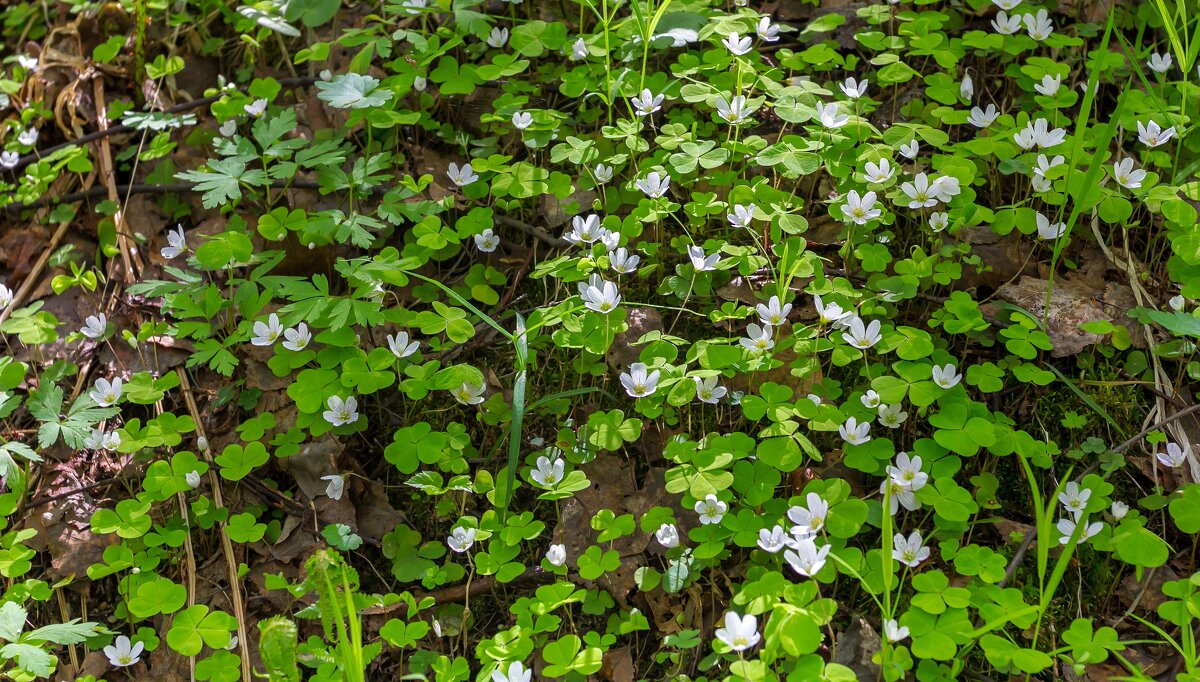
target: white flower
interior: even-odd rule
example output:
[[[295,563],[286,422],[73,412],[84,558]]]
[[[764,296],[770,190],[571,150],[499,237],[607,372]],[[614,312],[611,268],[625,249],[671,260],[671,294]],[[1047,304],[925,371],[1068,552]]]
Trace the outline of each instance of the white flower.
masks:
[[[428,81],[426,77],[422,76],[417,76],[414,80],[413,85],[413,89],[419,92],[423,92],[426,90]]]
[[[960,181],[956,177],[948,175],[944,175],[930,181],[928,190],[930,195],[943,202],[949,203],[956,196],[961,193]]]
[[[881,323],[876,319],[865,325],[863,320],[857,316],[849,321],[849,331],[843,332],[842,337],[848,344],[860,349],[867,349],[872,347],[882,339],[880,331]]]
[[[807,507],[793,506],[787,512],[787,518],[795,524],[806,528],[813,533],[819,532],[823,527],[829,511],[829,505],[827,501],[814,491],[806,495]]]
[[[637,188],[650,198],[658,198],[664,196],[670,188],[671,176],[668,174],[661,175],[657,172],[650,172],[644,180],[639,180],[635,183]]]
[[[769,17],[763,16],[756,26],[756,32],[759,38],[766,42],[775,42],[779,40],[780,27],[776,24],[772,24]]]
[[[748,228],[751,224],[753,220],[753,215],[756,207],[753,203],[748,205],[733,205],[731,213],[727,214],[727,219],[731,226],[735,228]]]
[[[838,113],[838,107],[836,103],[832,103],[821,106],[818,110],[819,119],[822,125],[828,129],[837,129],[847,124],[849,120],[849,115]]]
[[[492,671],[492,682],[530,682],[532,675],[532,671],[528,669],[519,661],[513,661],[508,668],[507,673],[502,672],[500,667]],[[513,4],[519,4],[519,0]]]
[[[625,247],[620,247],[609,253],[609,259],[610,267],[616,272],[620,274],[629,274],[635,271],[640,261],[640,256],[635,254],[631,255]]]
[[[788,543],[788,539],[784,529],[780,525],[776,525],[771,529],[760,529],[758,532],[758,546],[765,551],[773,554],[777,553],[785,547]]]
[[[479,180],[479,176],[474,171],[470,163],[465,163],[460,169],[456,163],[450,163],[448,167],[447,174],[448,178],[458,186],[463,187],[467,186]]]
[[[1149,56],[1148,67],[1153,71],[1160,74],[1165,73],[1170,70],[1173,64],[1172,56],[1168,53],[1166,54],[1154,53]]]
[[[838,84],[841,90],[849,99],[857,99],[864,96],[870,81],[864,78],[860,83],[853,77],[849,77],[843,83]]]
[[[718,385],[718,377],[713,376],[703,380],[699,377],[692,377],[696,386],[697,398],[705,403],[712,404],[717,404],[721,398],[725,396],[727,392],[727,388]]]
[[[688,245],[687,250],[688,256],[692,266],[698,272],[702,272],[714,270],[720,259],[719,253],[715,253],[711,255],[707,255],[702,247],[694,245]]]
[[[17,139],[19,144],[26,146],[32,146],[37,142],[39,135],[39,130],[31,128],[20,133]]]
[[[897,643],[906,639],[911,635],[908,626],[899,626],[898,622],[894,619],[888,619],[884,624],[884,633],[887,640],[892,643]]]
[[[756,311],[764,325],[779,326],[783,324],[792,309],[792,304],[782,304],[778,296],[774,295],[769,299],[767,304],[757,304]]]
[[[578,38],[572,45],[571,50],[571,59],[578,60],[586,59],[590,55],[586,44],[582,38]]]
[[[922,544],[922,539],[919,531],[914,531],[906,538],[897,532],[893,539],[893,551],[892,555],[894,559],[912,568],[916,567],[930,556],[930,549]]]
[[[870,433],[870,422],[865,422],[859,423],[855,417],[849,417],[843,424],[839,426],[839,434],[846,443],[853,445],[857,445],[865,443],[871,439]]]
[[[507,44],[510,33],[507,28],[497,27],[492,29],[490,34],[486,41],[486,44],[497,49],[502,48]]]
[[[407,15],[419,15],[423,9],[427,8],[428,4],[428,0],[404,0],[401,4],[401,9],[402,7]]]
[[[38,58],[32,55],[20,54],[17,58],[18,65],[25,70],[35,70],[39,63]]]
[[[289,328],[284,331],[285,340],[282,344],[285,349],[297,352],[302,351],[310,343],[312,336],[305,322],[300,322],[295,329]]]
[[[460,403],[466,405],[476,405],[482,403],[484,399],[483,396],[486,388],[482,385],[475,385],[469,382],[465,382],[451,392],[454,398]]]
[[[863,226],[868,222],[877,218],[882,214],[881,209],[874,207],[876,202],[876,195],[875,191],[869,191],[860,197],[859,193],[855,190],[850,190],[847,195],[846,203],[842,205],[841,210],[846,219]]]
[[[931,229],[934,233],[938,233],[944,230],[948,225],[949,218],[947,212],[934,212],[929,215],[928,222]]]
[[[764,325],[760,327],[758,324],[752,323],[747,327],[747,337],[739,340],[739,345],[754,353],[761,353],[770,351],[774,348],[773,331],[771,325]]]
[[[733,55],[738,56],[744,55],[750,51],[752,46],[752,38],[748,36],[743,38],[738,33],[734,32],[725,37],[721,42]]]
[[[867,162],[865,166],[865,178],[868,183],[877,184],[882,184],[890,180],[896,170],[890,166],[890,161],[886,158],[881,158],[878,164],[871,162]]]
[[[457,553],[463,553],[469,550],[474,543],[477,530],[473,528],[457,527],[447,539],[447,544],[450,549]]]
[[[1125,517],[1129,510],[1129,505],[1118,500],[1113,500],[1110,511],[1115,520],[1119,521]]]
[[[746,96],[738,95],[728,101],[722,96],[716,96],[715,105],[719,117],[731,124],[736,125],[745,121],[749,113]]]
[[[547,550],[546,555],[546,559],[552,566],[559,567],[565,564],[566,558],[566,550],[564,544],[551,544]]]
[[[121,439],[119,435],[116,431],[110,432],[106,432],[99,429],[92,429],[91,435],[85,438],[84,445],[89,449],[105,451],[114,451],[118,449],[121,443]]]
[[[816,406],[820,406],[823,402],[821,397],[814,393],[807,393],[806,398]]]
[[[911,160],[916,158],[919,152],[919,144],[915,138],[908,143],[902,145],[899,149],[900,154]]]
[[[880,423],[886,427],[895,429],[902,425],[907,419],[908,413],[902,410],[902,405],[898,404],[889,405],[885,404],[878,407],[878,418]]]
[[[236,119],[230,119],[221,124],[218,130],[223,137],[231,137],[237,132],[237,123]]]
[[[640,398],[652,395],[656,391],[661,372],[657,369],[650,373],[645,363],[635,362],[630,365],[628,372],[619,374],[619,380],[631,397]]]
[[[161,248],[160,252],[163,257],[169,260],[174,258],[188,250],[185,233],[181,225],[177,225],[176,230],[168,230],[166,234],[167,242],[167,246]]]
[[[1039,212],[1036,215],[1037,232],[1040,238],[1046,240],[1055,240],[1061,237],[1066,231],[1066,224],[1063,222],[1051,223],[1049,219]]]
[[[1167,443],[1165,452],[1159,452],[1156,456],[1159,462],[1168,467],[1174,469],[1181,468],[1186,460],[1185,454],[1182,448],[1176,443]]]
[[[1054,96],[1060,88],[1062,80],[1062,76],[1056,76],[1044,75],[1039,83],[1034,85],[1035,90],[1041,94],[1047,96]]]
[[[1126,158],[1115,163],[1112,168],[1112,174],[1116,182],[1127,189],[1135,189],[1140,188],[1147,172],[1141,169],[1134,169],[1134,162],[1132,158]]]
[[[1059,493],[1058,499],[1068,512],[1078,519],[1086,509],[1088,501],[1090,498],[1092,491],[1087,488],[1081,489],[1076,482],[1072,481],[1067,483],[1062,492]]]
[[[495,251],[499,244],[499,238],[491,228],[486,228],[480,234],[474,235],[474,239],[477,249],[484,253],[491,253]]]
[[[563,236],[568,241],[577,244],[583,243],[592,244],[601,238],[606,231],[601,225],[599,215],[590,214],[586,216],[573,216],[572,221],[572,230]]]
[[[866,408],[872,410],[876,409],[881,403],[881,399],[878,393],[874,390],[868,390],[860,399],[861,404]]]
[[[964,74],[963,80],[961,81],[959,93],[962,98],[969,101],[973,99],[974,93],[973,81],[969,75]]]
[[[1175,295],[1168,300],[1168,304],[1175,312],[1183,312],[1186,306],[1186,299],[1181,295]],[[0,290],[0,309],[7,306],[3,299],[3,292]]]
[[[1051,158],[1039,153],[1036,162],[1036,167],[1032,170],[1035,175],[1045,176],[1056,167],[1065,163],[1065,157],[1062,155],[1057,155]]]
[[[338,427],[356,422],[359,416],[357,412],[357,400],[354,396],[350,396],[343,400],[340,396],[334,395],[328,398],[326,403],[328,410],[323,413],[324,419],[333,426]]]
[[[561,458],[556,457],[552,460],[545,456],[539,456],[537,460],[536,466],[530,475],[533,480],[542,487],[551,488],[561,482],[564,476],[565,461]]]
[[[1011,35],[1019,31],[1022,25],[1022,18],[1018,15],[1009,16],[1005,11],[999,11],[996,16],[991,22],[993,28],[999,35]]]
[[[122,635],[117,637],[113,645],[105,646],[102,650],[113,667],[126,667],[134,665],[139,662],[140,656],[144,649],[143,642],[132,643],[127,636]]]
[[[1059,544],[1064,545],[1069,544],[1071,536],[1075,533],[1077,524],[1076,521],[1068,518],[1064,518],[1057,521],[1056,528],[1060,533]],[[1103,522],[1093,522],[1085,527],[1078,540],[1079,544],[1085,543],[1092,537],[1099,533],[1103,527]]]
[[[321,480],[329,481],[325,492],[326,496],[334,500],[340,500],[343,495],[345,487],[345,479],[343,475],[337,474],[322,476]]]
[[[1157,147],[1167,142],[1175,133],[1174,125],[1163,130],[1156,121],[1151,120],[1145,125],[1139,121],[1137,123],[1138,135],[1140,141],[1144,144],[1150,147]]]
[[[992,0],[997,7],[1002,10],[1012,10],[1021,4],[1021,0]]]
[[[244,105],[243,109],[250,117],[259,117],[266,111],[268,104],[268,100],[264,98],[254,100],[251,104]]]
[[[637,115],[643,117],[659,111],[664,100],[664,95],[660,94],[656,95],[648,89],[643,89],[640,97],[634,96],[630,101],[634,108]]]
[[[989,127],[998,117],[999,113],[994,104],[988,103],[986,110],[976,106],[972,108],[968,121],[972,125],[981,129]]]
[[[8,169],[14,168],[17,164],[19,160],[19,156],[16,152],[8,151],[0,152],[0,167]]]
[[[890,477],[880,484],[879,491],[882,496],[886,493],[890,495],[889,512],[891,516],[895,516],[898,512],[900,506],[904,506],[909,511],[919,510],[922,506],[921,502],[916,498],[913,489]]]
[[[1023,129],[1014,135],[1014,140],[1022,149],[1027,150],[1037,147],[1046,148],[1055,146],[1063,142],[1065,138],[1066,130],[1059,128],[1049,129],[1049,123],[1046,119],[1040,118],[1031,122]]]
[[[784,558],[788,563],[799,575],[810,578],[819,572],[824,566],[831,548],[828,544],[818,548],[812,538],[802,538],[793,543],[792,548],[784,552]]]
[[[733,651],[738,652],[744,651],[757,645],[761,638],[757,628],[757,619],[752,615],[747,614],[743,618],[731,611],[727,611],[724,616],[724,627],[715,629],[714,636],[726,645]]]
[[[658,542],[664,547],[669,549],[677,546],[681,540],[677,528],[672,524],[662,524],[659,529],[655,532],[655,536]]]
[[[928,178],[925,173],[918,173],[911,182],[905,182],[901,184],[901,190],[908,198],[907,207],[913,209],[926,208],[936,206],[938,202],[936,194],[932,192]]]
[[[396,334],[387,336],[387,340],[389,348],[394,355],[399,359],[405,358],[416,352],[419,348],[419,342],[414,340],[410,342],[409,334],[405,331],[401,331]]]
[[[277,314],[271,312],[266,323],[259,321],[254,322],[252,330],[254,335],[251,339],[251,343],[256,346],[272,346],[283,333],[284,329]]]
[[[950,389],[957,385],[961,380],[962,376],[953,364],[948,363],[943,366],[933,366],[932,371],[932,380],[940,387],[944,389]]]
[[[1040,42],[1046,40],[1053,33],[1054,27],[1045,9],[1039,9],[1037,14],[1027,13],[1023,15],[1022,20],[1027,30],[1028,35],[1036,41]]]
[[[702,525],[719,524],[723,516],[728,509],[728,505],[724,502],[720,500],[713,494],[709,494],[702,500],[697,501],[693,507],[695,512],[699,515],[699,519]]]
[[[919,455],[910,457],[906,452],[898,452],[896,458],[895,465],[889,465],[886,469],[889,478],[914,492],[921,489],[927,484],[929,475],[921,471],[922,459]]]
[[[106,316],[101,312],[96,315],[86,317],[84,327],[79,331],[85,336],[92,339],[100,339],[106,334],[107,328],[107,321]]]
[[[607,314],[613,311],[620,303],[621,297],[615,284],[607,281],[602,281],[597,285],[588,285],[581,295],[586,307],[602,314]]]
[[[837,322],[846,318],[852,314],[850,311],[844,310],[835,302],[824,304],[820,295],[814,295],[814,304],[819,320],[823,324],[828,324]]]
[[[189,487],[193,489],[198,488],[201,483],[201,475],[196,469],[185,474],[185,481]]]
[[[532,125],[532,115],[526,112],[518,111],[513,114],[511,121],[514,127],[520,130],[524,130]]]
[[[1031,187],[1035,193],[1042,194],[1052,191],[1052,181],[1041,175],[1035,174],[1030,179]]]
[[[597,182],[602,184],[607,182],[612,179],[614,170],[612,166],[608,166],[603,164],[597,164],[593,172]]]
[[[108,407],[114,405],[119,402],[122,394],[122,379],[118,377],[113,379],[111,382],[103,378],[97,378],[89,395],[100,407]]]

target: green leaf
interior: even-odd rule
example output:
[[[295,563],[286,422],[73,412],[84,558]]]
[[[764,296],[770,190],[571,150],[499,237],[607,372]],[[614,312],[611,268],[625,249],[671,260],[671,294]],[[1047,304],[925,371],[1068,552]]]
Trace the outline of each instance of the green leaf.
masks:
[[[223,649],[229,644],[231,632],[237,628],[237,621],[230,615],[222,611],[209,611],[208,607],[201,605],[195,605],[177,614],[174,618],[166,639],[171,649],[184,656],[197,656],[205,645],[217,650]]]

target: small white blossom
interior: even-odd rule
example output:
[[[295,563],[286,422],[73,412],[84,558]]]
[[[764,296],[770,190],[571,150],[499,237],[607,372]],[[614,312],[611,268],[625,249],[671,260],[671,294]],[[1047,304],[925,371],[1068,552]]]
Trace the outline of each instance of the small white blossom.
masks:
[[[650,396],[656,391],[661,372],[657,369],[650,373],[645,363],[635,362],[630,365],[628,372],[619,374],[619,379],[629,396],[639,398]]]
[[[268,104],[268,100],[264,98],[254,100],[251,104],[244,105],[243,109],[250,117],[259,117],[266,111]]]
[[[1051,223],[1049,218],[1039,212],[1036,215],[1037,232],[1040,238],[1046,240],[1055,240],[1061,237],[1066,231],[1066,224],[1062,222]]]
[[[736,125],[745,121],[750,113],[745,96],[738,95],[727,101],[723,96],[717,96],[715,102],[715,106],[718,116],[730,124]]]
[[[396,334],[387,336],[388,345],[390,350],[399,360],[410,356],[418,350],[420,345],[418,341],[410,340],[408,333],[404,331],[401,331]]]
[[[713,376],[703,380],[699,377],[692,377],[696,386],[697,398],[705,403],[712,404],[717,404],[721,398],[725,396],[727,392],[727,388],[718,385],[718,377]]]
[[[1004,11],[999,11],[996,16],[991,22],[991,24],[996,33],[1002,35],[1013,35],[1021,29],[1022,25],[1022,18],[1019,14],[1010,16]]]
[[[1118,500],[1114,500],[1111,505],[1110,512],[1115,520],[1120,521],[1126,516],[1129,510],[1129,505]]]
[[[671,176],[668,174],[661,175],[657,172],[650,172],[644,180],[639,180],[635,183],[637,188],[650,198],[658,198],[664,196],[670,189]]]
[[[161,248],[160,252],[163,257],[168,260],[173,259],[188,250],[185,233],[181,225],[179,225],[173,230],[168,230],[166,234],[167,246]]]
[[[1128,189],[1135,189],[1140,188],[1147,174],[1146,170],[1138,169],[1134,170],[1134,160],[1131,158],[1126,158],[1115,163],[1112,168],[1112,176],[1119,185]]]
[[[740,617],[732,611],[727,611],[724,617],[724,627],[717,628],[714,633],[715,637],[729,647],[732,651],[741,652],[756,646],[761,638],[757,626],[757,619],[752,615],[747,615]]]
[[[887,158],[882,158],[877,164],[872,162],[867,162],[865,166],[865,177],[868,183],[877,184],[882,184],[891,179],[895,171]]]
[[[1170,308],[1177,312],[1183,312],[1186,306],[1186,299],[1181,295],[1174,295],[1167,301]],[[8,304],[3,303],[2,295],[0,296],[0,310]]]
[[[687,250],[688,256],[692,266],[697,272],[702,272],[714,270],[720,259],[719,253],[715,253],[711,255],[707,255],[702,247],[694,245],[688,245]]]
[[[456,527],[447,539],[447,544],[450,549],[457,553],[463,553],[469,550],[474,544],[476,533],[476,529],[472,528]]]
[[[474,241],[478,250],[484,253],[491,253],[495,251],[499,245],[500,241],[498,237],[491,228],[486,228],[480,234],[474,235]]]
[[[773,332],[771,325],[766,325],[760,326],[751,322],[747,329],[747,337],[739,340],[739,345],[754,353],[762,353],[770,351],[774,348]]]
[[[511,121],[514,127],[520,130],[524,130],[532,125],[532,115],[526,112],[518,111],[513,114]]]
[[[566,550],[564,544],[551,544],[547,550],[546,555],[546,559],[552,566],[559,567],[564,566],[566,559]]]
[[[730,225],[735,228],[749,228],[753,220],[756,207],[753,203],[748,205],[734,205],[731,212],[727,215],[727,219]]]
[[[799,575],[810,578],[819,572],[825,565],[831,546],[827,544],[818,548],[812,538],[804,538],[795,542],[791,548],[784,553],[784,558],[788,563]]]
[[[775,525],[772,529],[760,529],[758,532],[758,546],[765,551],[773,554],[777,553],[785,547],[788,543],[788,536],[784,529],[779,525]]]
[[[530,474],[531,478],[539,485],[545,488],[552,488],[564,479],[565,461],[561,458],[557,457],[552,460],[545,456],[539,456],[537,460],[536,466]]]
[[[609,253],[609,259],[610,267],[616,272],[620,274],[629,274],[635,272],[640,262],[640,256],[635,254],[629,254],[625,247],[620,247]]]
[[[612,179],[614,171],[613,167],[598,163],[593,172],[597,182],[602,184],[607,182]]]
[[[656,95],[648,89],[644,89],[639,97],[633,97],[630,101],[637,115],[643,117],[659,111],[664,100],[664,95],[660,94]]]
[[[1138,136],[1140,141],[1144,144],[1150,147],[1157,147],[1169,141],[1176,133],[1174,126],[1169,127],[1165,130],[1161,128],[1157,122],[1152,120],[1145,124],[1139,121],[1137,122]]]
[[[1182,467],[1186,460],[1186,456],[1181,446],[1176,443],[1167,443],[1165,452],[1159,452],[1156,456],[1159,462],[1171,469],[1178,469]]]
[[[856,316],[850,320],[848,332],[843,332],[842,337],[847,343],[856,348],[863,349],[871,348],[881,340],[882,336],[880,332],[881,324],[879,320],[873,320],[868,324],[864,324],[863,320]]]
[[[476,405],[482,403],[484,399],[483,395],[486,388],[482,385],[476,385],[469,382],[465,382],[451,392],[454,398],[460,403],[466,405]]]
[[[107,321],[106,316],[102,313],[98,313],[97,315],[89,316],[85,319],[85,323],[83,327],[80,331],[84,336],[94,340],[102,338],[107,333]]]
[[[39,136],[39,131],[34,128],[30,128],[21,132],[17,137],[18,143],[24,146],[32,146],[36,144]]]
[[[829,324],[839,322],[852,315],[851,311],[843,310],[840,305],[835,302],[824,304],[820,295],[814,295],[814,304],[819,320],[823,324]]]
[[[1034,85],[1035,90],[1041,94],[1049,97],[1055,95],[1060,88],[1062,80],[1062,76],[1056,76],[1044,75],[1039,83]]]
[[[881,403],[881,399],[878,393],[874,390],[868,390],[860,399],[861,404],[866,408],[872,410],[876,409]]]
[[[831,103],[822,106],[818,110],[818,116],[821,123],[826,129],[837,129],[846,125],[849,121],[849,115],[839,113],[837,103]]]
[[[927,175],[923,173],[918,173],[911,182],[905,182],[901,184],[901,190],[908,198],[906,206],[911,209],[929,208],[938,205],[938,197],[931,189]]]
[[[1076,482],[1072,481],[1067,483],[1062,491],[1058,494],[1058,499],[1065,509],[1077,519],[1081,516],[1086,509],[1087,505],[1092,493],[1091,489],[1085,488],[1081,489]]]
[[[899,626],[898,622],[894,619],[888,619],[884,624],[884,633],[887,640],[892,643],[897,643],[907,639],[910,635],[910,629],[906,626]]]
[[[756,26],[756,32],[759,38],[765,42],[775,42],[779,40],[780,27],[776,24],[772,24],[769,17],[765,16],[761,18]]]
[[[870,422],[865,422],[859,423],[855,417],[849,417],[843,424],[839,426],[839,434],[846,443],[853,445],[857,445],[865,443],[871,439],[870,433]]]
[[[778,296],[774,294],[766,304],[757,304],[756,310],[763,324],[777,327],[783,324],[792,309],[792,304],[782,304]]]
[[[589,55],[588,47],[582,38],[578,38],[572,45],[571,50],[571,58],[574,60],[581,60],[586,59]]]
[[[839,87],[846,96],[851,99],[858,99],[865,95],[869,82],[865,77],[861,82],[852,77],[848,77],[844,82],[839,83]]]
[[[810,532],[817,533],[823,528],[829,512],[829,503],[817,493],[813,492],[806,495],[807,506],[793,506],[788,509],[787,516],[792,523],[807,528]]]
[[[923,545],[920,531],[914,531],[906,538],[897,532],[893,539],[893,551],[892,555],[894,559],[912,568],[916,567],[930,556],[930,549]]]
[[[898,404],[883,404],[877,410],[879,423],[889,428],[895,429],[902,425],[908,418],[908,413],[902,409],[902,405]]]
[[[325,493],[326,496],[334,500],[340,500],[343,495],[345,487],[345,476],[338,474],[322,476],[321,480],[328,481]]]
[[[588,285],[581,295],[582,300],[587,308],[606,315],[616,309],[621,300],[618,288],[613,282],[602,281],[595,285]]]
[[[1173,65],[1173,60],[1171,54],[1152,53],[1148,62],[1148,67],[1156,73],[1163,74],[1170,70]]]
[[[999,113],[994,104],[988,103],[986,110],[976,106],[972,108],[967,122],[976,127],[981,129],[989,127],[998,117]]]
[[[932,371],[932,380],[940,387],[947,390],[957,385],[961,380],[962,376],[953,364],[948,363],[943,366],[933,366]]]
[[[103,378],[97,378],[89,395],[100,407],[107,407],[115,405],[119,402],[123,392],[122,379],[118,377],[112,380],[111,382]]]
[[[948,226],[949,218],[948,214],[945,212],[932,212],[928,219],[928,223],[932,232],[937,233],[941,232]]]
[[[751,37],[741,37],[738,33],[734,32],[725,37],[721,42],[733,55],[738,56],[747,54],[751,49],[753,41]]]
[[[1077,527],[1077,521],[1068,518],[1064,518],[1057,521],[1056,527],[1060,534],[1059,544],[1064,545],[1068,544]],[[1093,522],[1085,527],[1078,540],[1079,545],[1085,543],[1103,529],[1103,522]]]
[[[510,34],[509,30],[507,28],[497,27],[492,29],[490,34],[486,41],[486,44],[497,49],[502,48],[507,44]]]
[[[713,494],[709,494],[702,500],[697,501],[692,509],[699,515],[699,519],[702,525],[708,525],[720,523],[721,519],[728,509],[728,505],[724,502],[720,500]]]
[[[663,524],[655,533],[656,540],[664,547],[668,549],[678,546],[680,542],[680,537],[676,526],[672,524]]]
[[[284,329],[276,313],[271,313],[268,318],[267,322],[256,321],[253,325],[252,331],[254,335],[251,339],[251,343],[256,346],[269,346],[274,344],[283,333]]]
[[[1054,30],[1053,24],[1050,19],[1047,10],[1043,9],[1039,9],[1036,14],[1028,13],[1023,15],[1022,21],[1027,30],[1028,35],[1036,41],[1040,42],[1045,40],[1051,36]]]
[[[974,92],[973,81],[969,75],[964,75],[963,79],[961,82],[959,91],[960,97],[968,101],[973,100]]]
[[[356,422],[359,416],[357,410],[357,399],[352,395],[343,400],[340,396],[334,395],[328,398],[326,404],[328,409],[323,414],[324,419],[335,427],[339,427]]]
[[[915,159],[919,152],[919,145],[916,139],[913,139],[899,148],[899,153],[910,160]]]
[[[19,156],[16,152],[10,151],[2,151],[0,154],[0,167],[7,169],[11,169],[15,167],[19,161]]]
[[[185,473],[185,481],[189,487],[193,489],[198,488],[201,483],[201,476],[199,472],[195,470]]]
[[[109,662],[114,667],[128,667],[137,664],[144,649],[144,644],[140,642],[132,643],[128,636],[121,635],[116,638],[114,644],[104,647],[103,651]]]
[[[872,220],[879,218],[882,213],[881,209],[875,208],[876,196],[875,191],[868,191],[862,196],[855,190],[849,190],[846,202],[842,205],[841,210],[845,218],[859,225],[864,225]]]
[[[479,176],[474,171],[471,163],[466,163],[460,168],[456,163],[450,163],[447,172],[447,177],[456,185],[460,187],[465,187],[479,180]]]
[[[300,322],[296,328],[292,328],[286,329],[283,333],[285,340],[282,344],[283,348],[296,352],[301,351],[305,349],[312,339],[312,335],[306,323]]]

